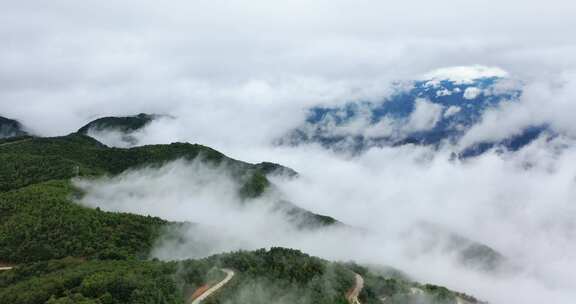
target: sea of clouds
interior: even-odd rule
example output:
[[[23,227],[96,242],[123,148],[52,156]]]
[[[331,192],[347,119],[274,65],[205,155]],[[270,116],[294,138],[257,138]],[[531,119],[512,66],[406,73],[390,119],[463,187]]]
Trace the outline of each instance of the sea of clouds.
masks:
[[[223,169],[200,162],[175,162],[158,169],[144,169],[101,180],[77,182],[88,193],[81,203],[109,210],[153,215],[176,221],[189,221],[202,226],[176,232],[189,241],[177,245],[168,239],[160,242],[154,256],[165,259],[198,257],[222,251],[273,246],[294,247],[325,258],[388,265],[401,269],[419,280],[444,285],[496,303],[573,303],[576,298],[576,148],[572,139],[576,134],[576,40],[569,29],[576,28],[574,1],[553,0],[542,3],[519,1],[407,1],[392,4],[379,1],[214,1],[117,1],[113,2],[59,0],[44,4],[26,0],[16,2],[0,1],[0,115],[19,120],[37,135],[52,136],[70,133],[96,117],[145,113],[170,114],[134,134],[140,144],[191,142],[209,146],[237,159],[253,162],[272,161],[295,169],[301,175],[296,179],[273,178],[276,190],[249,206],[238,207],[237,186]],[[372,149],[352,158],[312,145],[293,147],[273,145],[274,141],[302,123],[313,105],[340,105],[351,100],[379,101],[392,93],[395,83],[450,73],[450,77],[468,77],[479,65],[505,72],[507,78],[522,85],[522,100],[492,109],[461,139],[465,144],[508,137],[531,125],[548,125],[562,134],[551,141],[541,138],[515,154],[490,152],[473,159],[454,160],[448,150],[413,146]],[[418,236],[406,239],[402,233],[420,222],[429,222],[495,248],[520,267],[514,274],[489,274],[460,266],[447,252],[419,248]],[[268,200],[280,197],[316,213],[328,215],[368,233],[357,234],[337,229],[302,232],[291,227],[285,218],[266,208]],[[116,133],[92,134],[111,146],[127,146]],[[423,117],[430,110],[422,107]]]

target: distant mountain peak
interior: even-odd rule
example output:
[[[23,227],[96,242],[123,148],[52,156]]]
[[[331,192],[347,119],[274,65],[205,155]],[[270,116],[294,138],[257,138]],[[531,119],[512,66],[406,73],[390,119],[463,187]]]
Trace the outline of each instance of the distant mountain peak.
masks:
[[[0,116],[0,140],[1,138],[5,138],[28,135],[26,134],[28,133],[24,131],[24,127],[23,126],[19,121],[12,119],[7,118]]]
[[[470,66],[460,66],[440,68],[427,73],[419,80],[432,82],[432,83],[440,81],[449,81],[460,84],[468,84],[480,79],[487,78],[505,78],[509,77],[509,73],[506,71],[498,67],[490,67],[479,65],[474,65]]]
[[[352,101],[343,105],[327,106],[318,105],[308,109],[308,116],[300,125],[276,141],[279,145],[296,145],[308,143],[318,143],[327,148],[342,152],[355,154],[374,147],[397,146],[408,144],[427,145],[435,147],[450,146],[456,154],[464,156],[475,156],[497,146],[501,146],[508,150],[517,150],[541,135],[547,128],[540,126],[532,126],[520,132],[519,135],[496,142],[471,143],[472,146],[460,146],[460,139],[474,126],[482,122],[483,116],[487,111],[496,109],[504,104],[518,102],[522,94],[522,85],[512,80],[507,72],[497,67],[473,66],[462,66],[435,70],[412,82],[412,86],[402,86],[391,95],[378,101]]]
[[[152,114],[140,113],[140,114],[129,116],[109,116],[96,119],[90,122],[78,130],[78,133],[85,134],[92,130],[95,131],[119,131],[127,133],[133,132],[147,126],[150,122],[162,116],[157,114]]]

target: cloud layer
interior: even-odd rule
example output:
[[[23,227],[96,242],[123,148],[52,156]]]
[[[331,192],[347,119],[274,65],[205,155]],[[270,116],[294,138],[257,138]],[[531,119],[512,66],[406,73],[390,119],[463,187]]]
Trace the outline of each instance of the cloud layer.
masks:
[[[159,216],[171,220],[188,221],[200,224],[168,233],[180,241],[169,238],[160,241],[154,256],[166,259],[179,259],[203,256],[221,251],[276,246],[288,246],[330,259],[389,265],[404,270],[418,280],[444,285],[473,294],[495,303],[537,303],[545,300],[568,304],[573,297],[576,261],[575,248],[576,227],[573,220],[576,215],[572,202],[576,199],[576,173],[571,165],[576,159],[575,148],[557,150],[553,147],[567,143],[538,141],[516,154],[500,155],[489,153],[465,162],[450,160],[448,153],[408,146],[397,148],[374,149],[360,157],[348,159],[314,147],[280,148],[251,151],[252,156],[274,155],[276,159],[299,170],[301,177],[293,180],[273,179],[279,190],[247,205],[235,196],[237,187],[223,169],[198,162],[176,162],[159,169],[146,169],[127,173],[115,178],[77,183],[88,193],[81,203],[94,207]],[[432,245],[448,241],[441,236],[431,237],[413,230],[423,223],[431,223],[444,229],[491,246],[507,257],[518,270],[507,274],[491,274],[465,267],[455,262],[454,253]],[[330,215],[364,232],[339,228],[311,232],[296,230],[285,217],[268,207],[278,195],[314,212]]]
[[[4,2],[0,4],[0,16],[4,21],[0,38],[0,110],[4,115],[21,119],[40,134],[61,134],[75,129],[96,116],[142,112],[166,112],[186,115],[192,120],[209,120],[215,123],[229,122],[242,129],[249,127],[237,122],[239,118],[217,115],[222,109],[269,124],[278,119],[295,119],[304,104],[335,102],[361,97],[378,97],[385,94],[389,81],[415,78],[436,68],[477,64],[502,67],[511,74],[524,80],[549,82],[552,78],[576,67],[575,42],[569,30],[576,26],[570,13],[575,9],[573,1],[555,0],[542,4],[519,1],[469,1],[464,4],[456,0],[424,1],[411,0],[393,4],[370,1],[280,1],[272,5],[259,1],[170,1],[160,6],[153,2],[122,0],[108,6],[92,0],[81,4],[68,0],[39,5],[35,1]],[[261,108],[254,113],[244,113],[248,107]]]
[[[418,279],[446,285],[498,303],[573,303],[576,287],[576,237],[574,191],[576,151],[570,138],[576,136],[576,73],[575,2],[566,0],[534,1],[422,1],[410,0],[392,4],[381,1],[308,0],[282,1],[213,0],[156,2],[124,0],[114,2],[58,0],[46,3],[26,0],[0,3],[0,115],[18,119],[37,134],[53,136],[72,132],[95,117],[147,113],[169,114],[176,119],[161,119],[135,134],[141,144],[187,141],[211,146],[235,158],[256,162],[267,160],[288,165],[301,173],[301,179],[275,182],[285,197],[312,211],[332,215],[349,224],[375,233],[369,236],[350,236],[339,231],[305,234],[291,231],[284,221],[265,208],[265,199],[248,209],[235,209],[236,196],[223,190],[236,187],[222,171],[199,164],[175,163],[161,169],[133,172],[108,180],[84,182],[88,205],[197,222],[217,229],[203,228],[219,237],[190,239],[213,246],[196,251],[186,246],[169,251],[160,246],[155,255],[163,258],[196,256],[229,249],[275,245],[292,246],[328,258],[387,264],[407,270]],[[519,103],[501,105],[484,114],[480,123],[466,134],[463,143],[502,139],[530,125],[549,125],[564,135],[550,142],[542,138],[517,153],[498,155],[492,152],[465,162],[451,160],[449,151],[410,146],[370,150],[360,157],[350,158],[332,153],[312,144],[290,149],[271,146],[272,141],[303,122],[311,105],[334,106],[357,100],[379,101],[393,93],[396,86],[407,80],[451,77],[465,81],[471,65],[491,66],[482,73],[510,77],[496,89],[506,90],[521,84],[523,93]],[[414,257],[413,242],[407,242],[397,235],[420,221],[432,222],[490,245],[521,265],[521,272],[511,277],[495,277],[462,268],[441,252]],[[440,114],[424,100],[410,120],[415,129],[434,124]],[[116,134],[97,135],[110,145],[123,145]],[[368,132],[385,135],[390,126],[385,122]],[[467,92],[468,97],[495,92]]]

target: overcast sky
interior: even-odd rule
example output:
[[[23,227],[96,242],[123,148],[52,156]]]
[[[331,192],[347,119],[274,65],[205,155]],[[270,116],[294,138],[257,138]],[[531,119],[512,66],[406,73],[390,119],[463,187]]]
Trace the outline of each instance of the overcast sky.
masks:
[[[522,79],[549,79],[575,69],[576,63],[576,39],[574,35],[576,2],[567,0],[535,1],[510,0],[506,1],[485,0],[395,1],[341,0],[245,1],[221,0],[199,1],[93,1],[14,1],[0,0],[0,114],[21,119],[41,134],[62,134],[76,128],[91,117],[106,114],[129,114],[137,112],[178,112],[183,105],[212,104],[225,99],[219,106],[236,103],[252,105],[332,101],[348,97],[352,92],[378,96],[390,81],[415,77],[434,69],[448,66],[477,64],[499,67]]]
[[[396,149],[374,149],[358,158],[349,159],[315,147],[282,148],[270,146],[271,141],[302,122],[310,105],[335,104],[355,99],[379,99],[389,94],[393,81],[417,79],[445,67],[478,65],[502,72],[523,85],[522,101],[489,111],[463,140],[470,141],[507,136],[524,126],[547,123],[575,139],[576,87],[576,1],[566,0],[474,0],[404,1],[334,0],[253,1],[213,0],[189,1],[84,0],[18,1],[0,0],[0,115],[18,119],[38,135],[66,135],[97,116],[148,113],[170,114],[178,118],[153,123],[138,136],[142,143],[195,142],[208,145],[239,159],[255,162],[266,160],[285,164],[301,172],[302,179],[278,184],[288,198],[311,210],[338,217],[349,223],[377,230],[393,223],[407,226],[423,219],[434,221],[494,247],[525,266],[521,275],[513,278],[478,277],[427,259],[419,264],[399,256],[384,256],[391,250],[376,242],[349,248],[342,255],[382,264],[395,261],[421,279],[464,290],[494,303],[574,303],[576,284],[575,172],[576,148],[555,149],[574,144],[564,137],[551,142],[540,140],[515,155],[489,153],[467,163],[449,161],[449,152],[409,146]],[[126,176],[146,176],[144,180],[107,180],[84,185],[95,194],[106,193],[108,209],[155,214],[178,220],[198,220],[197,213],[175,208],[156,208],[158,189],[188,198],[192,189],[173,181],[194,180],[186,170],[182,171],[134,172]],[[332,246],[322,247],[314,236],[305,245],[297,238],[280,242],[328,257],[338,246],[339,236],[334,236]],[[144,191],[150,210],[134,210],[121,192],[112,190]],[[208,202],[234,201],[234,197],[222,196],[221,183],[214,182],[215,191],[202,192]],[[422,116],[438,110],[425,103],[419,103]],[[264,226],[246,227],[246,238]],[[275,236],[252,245],[274,245]],[[390,208],[400,213],[390,215]]]

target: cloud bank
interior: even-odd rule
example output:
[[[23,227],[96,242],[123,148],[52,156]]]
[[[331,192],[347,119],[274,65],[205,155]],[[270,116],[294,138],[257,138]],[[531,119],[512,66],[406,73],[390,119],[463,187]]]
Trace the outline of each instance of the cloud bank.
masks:
[[[473,294],[495,303],[536,303],[547,299],[559,303],[569,303],[573,298],[576,258],[573,254],[576,231],[573,220],[576,213],[572,203],[576,197],[576,173],[571,165],[576,159],[575,148],[557,150],[553,147],[567,143],[538,141],[516,154],[502,155],[491,153],[464,162],[451,160],[447,153],[410,146],[372,150],[360,157],[349,159],[318,148],[278,148],[262,151],[260,155],[273,152],[277,159],[299,170],[301,177],[297,179],[272,179],[283,197],[311,211],[332,216],[363,232],[339,228],[314,231],[302,231],[294,228],[285,217],[268,207],[278,191],[245,206],[235,195],[237,187],[221,168],[208,166],[200,162],[176,162],[159,169],[146,169],[127,173],[111,179],[79,182],[87,194],[82,203],[93,207],[158,216],[171,220],[188,221],[199,224],[170,232],[175,238],[161,240],[153,256],[165,259],[179,259],[203,256],[222,251],[277,246],[293,247],[330,259],[389,265],[404,270],[418,280],[444,285]],[[430,223],[493,247],[507,257],[518,269],[511,273],[493,274],[465,267],[455,262],[454,253],[430,245],[448,241],[440,236],[429,240],[429,235],[411,231],[422,223]]]
[[[280,119],[284,125],[294,124],[304,105],[339,102],[360,98],[378,98],[386,94],[389,82],[405,79],[415,79],[432,70],[449,66],[482,65],[501,68],[484,69],[484,74],[509,74],[524,80],[555,85],[551,76],[572,78],[576,65],[576,43],[569,30],[576,25],[571,13],[576,8],[573,1],[555,0],[542,4],[519,1],[469,1],[465,4],[455,0],[423,1],[414,0],[391,4],[372,1],[280,1],[272,5],[259,1],[169,1],[161,6],[154,2],[123,0],[107,6],[93,0],[81,3],[63,0],[41,5],[27,0],[16,3],[0,2],[0,16],[5,23],[0,34],[0,110],[3,115],[20,119],[41,135],[63,134],[77,128],[94,117],[142,112],[167,113],[197,121],[197,128],[207,128],[202,122],[213,124],[227,123],[242,131],[253,125],[244,125],[243,120],[256,120],[268,125]],[[430,75],[442,76],[442,69]]]
[[[283,195],[306,209],[332,216],[373,233],[362,237],[334,230],[305,234],[292,230],[285,220],[266,208],[266,197],[251,207],[237,208],[233,190],[235,185],[221,170],[196,163],[174,163],[158,170],[144,170],[101,181],[83,182],[88,195],[83,203],[107,209],[157,215],[172,220],[187,220],[201,224],[205,232],[183,233],[189,239],[181,247],[168,243],[158,246],[157,257],[182,258],[238,248],[252,248],[275,245],[296,247],[323,257],[392,265],[407,271],[417,279],[446,285],[497,303],[573,303],[576,278],[574,186],[575,176],[573,138],[576,134],[573,115],[576,111],[576,40],[571,29],[576,28],[574,1],[553,0],[542,3],[519,1],[405,1],[393,4],[380,1],[246,1],[169,1],[159,6],[157,2],[124,0],[106,4],[99,1],[58,0],[47,3],[25,0],[16,2],[0,1],[0,115],[18,119],[35,134],[52,136],[70,133],[96,117],[145,113],[167,114],[177,118],[158,120],[134,134],[140,144],[186,141],[211,146],[235,158],[255,162],[267,160],[290,166],[300,172],[302,178],[291,181],[274,181]],[[357,158],[338,155],[311,144],[293,148],[271,146],[272,141],[303,122],[311,105],[333,106],[360,100],[383,100],[401,84],[416,79],[456,79],[463,81],[476,76],[468,67],[476,65],[475,73],[509,77],[494,90],[523,87],[519,103],[506,103],[487,111],[462,140],[465,144],[505,138],[531,125],[549,125],[562,135],[551,141],[542,138],[514,154],[489,153],[468,161],[452,161],[449,151],[410,146],[374,149]],[[421,253],[418,243],[398,235],[421,221],[432,222],[494,247],[522,267],[514,276],[495,277],[457,266],[445,252]],[[411,121],[415,129],[433,124],[440,115],[453,115],[459,111],[455,106],[442,114],[424,101]],[[125,145],[115,133],[94,135],[109,145]],[[393,126],[385,121],[366,132],[386,135]],[[358,120],[351,130],[366,127],[366,121]],[[208,245],[196,250],[187,245],[194,242]],[[468,97],[495,92],[467,92]]]

